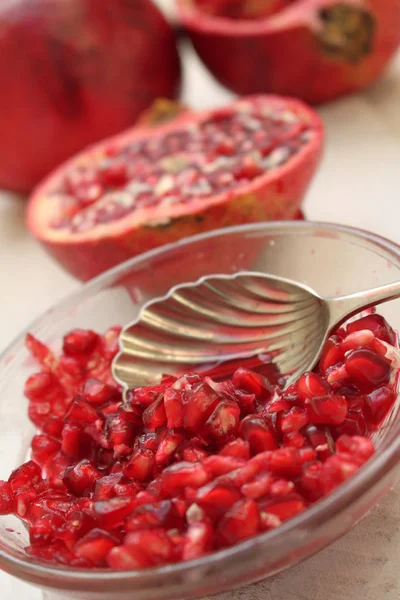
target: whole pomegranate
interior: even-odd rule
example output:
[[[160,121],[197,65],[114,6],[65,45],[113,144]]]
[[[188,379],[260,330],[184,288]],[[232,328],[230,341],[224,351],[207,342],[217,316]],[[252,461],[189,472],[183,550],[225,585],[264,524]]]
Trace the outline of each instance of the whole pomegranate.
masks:
[[[400,44],[400,0],[177,0],[181,21],[187,30],[200,57],[213,74],[224,85],[238,94],[271,93],[292,95],[312,104],[319,104],[362,89],[376,81]]]
[[[180,63],[173,32],[159,10],[148,0],[5,0],[0,7],[0,70],[2,85],[0,100],[0,186],[21,192],[28,191],[53,168],[88,144],[118,132],[134,122],[139,114],[158,96],[175,97],[179,90],[180,74]]]
[[[30,230],[65,268],[81,279],[86,280],[137,254],[191,235],[230,225],[278,219],[293,219],[297,217],[303,197],[319,162],[323,139],[322,124],[316,112],[297,100],[274,96],[261,95],[242,98],[229,106],[201,112],[192,112],[175,104],[170,109],[162,104],[155,110],[148,111],[141,123],[120,135],[103,141],[85,150],[52,173],[33,193],[28,204],[27,223]]]

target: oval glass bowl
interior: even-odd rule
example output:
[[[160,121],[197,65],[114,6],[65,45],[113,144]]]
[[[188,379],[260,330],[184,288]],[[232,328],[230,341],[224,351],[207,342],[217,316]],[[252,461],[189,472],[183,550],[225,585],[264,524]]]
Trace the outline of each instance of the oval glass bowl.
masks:
[[[59,347],[63,334],[75,327],[88,327],[99,330],[134,319],[143,303],[157,295],[163,294],[173,285],[211,273],[229,273],[242,269],[263,271],[299,280],[326,296],[349,293],[400,279],[400,246],[369,233],[336,225],[301,222],[276,222],[231,228],[197,236],[137,257],[94,280],[32,324],[29,330],[53,348]],[[328,545],[355,525],[394,483],[400,456],[400,421],[396,418],[398,407],[398,402],[376,437],[377,453],[356,475],[338,488],[332,494],[272,532],[260,535],[233,548],[209,555],[197,560],[164,567],[133,572],[92,571],[55,567],[34,561],[22,550],[27,543],[27,531],[14,517],[0,517],[0,566],[10,574],[45,588],[49,598],[71,598],[105,600],[170,600],[195,598],[263,579],[293,566]],[[10,472],[25,460],[34,430],[27,417],[27,404],[22,392],[25,378],[37,368],[24,349],[24,333],[5,351],[0,360],[0,478],[7,478]],[[400,330],[400,300],[383,305],[380,310],[394,328]]]

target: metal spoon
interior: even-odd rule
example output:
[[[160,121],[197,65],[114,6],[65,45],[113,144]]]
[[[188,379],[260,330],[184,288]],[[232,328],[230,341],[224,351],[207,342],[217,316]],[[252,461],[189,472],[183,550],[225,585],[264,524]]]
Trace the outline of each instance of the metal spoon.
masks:
[[[302,373],[313,368],[330,332],[350,317],[366,308],[400,297],[400,282],[341,297],[323,298],[306,285],[281,277],[255,272],[242,271],[232,275],[213,275],[202,277],[198,281],[174,286],[165,296],[149,301],[141,310],[137,319],[122,330],[120,337],[120,351],[115,357],[112,367],[113,376],[127,388],[157,383],[163,373],[177,375],[189,371],[203,371],[220,363],[261,355],[264,361],[274,362],[288,385]]]

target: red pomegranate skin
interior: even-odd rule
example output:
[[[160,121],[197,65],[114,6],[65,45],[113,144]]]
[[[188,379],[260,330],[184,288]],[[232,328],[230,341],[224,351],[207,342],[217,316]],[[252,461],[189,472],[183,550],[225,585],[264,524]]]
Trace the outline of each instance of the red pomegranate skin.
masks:
[[[148,0],[8,0],[0,6],[0,70],[2,85],[0,100],[0,186],[20,192],[27,192],[59,164],[89,144],[119,132],[134,123],[139,114],[158,96],[174,97],[179,93],[180,75],[180,62],[176,46],[174,33],[157,7]]]
[[[196,8],[193,0],[177,0],[181,21],[188,32],[198,54],[215,78],[226,87],[239,94],[272,93],[295,96],[313,105],[327,102],[365,88],[374,83],[381,75],[400,43],[400,0],[344,0],[339,2],[330,0],[296,0],[280,12],[263,19],[243,20],[220,18],[208,15]],[[249,0],[243,0],[242,4],[246,6]]]
[[[158,126],[153,126],[163,111],[148,114],[153,123],[150,127],[142,126],[132,128],[124,133],[87,149],[57,169],[32,194],[27,207],[27,227],[46,249],[65,269],[79,279],[86,281],[138,254],[192,235],[228,226],[271,220],[286,220],[303,218],[300,207],[302,200],[321,158],[323,142],[323,127],[317,113],[299,101],[275,96],[256,96],[242,99],[221,109],[199,112],[184,110],[176,119]],[[107,153],[108,148],[123,148],[139,140],[161,138],[183,128],[219,115],[225,110],[234,112],[239,104],[245,102],[259,102],[265,100],[270,108],[283,107],[301,116],[313,132],[313,136],[296,155],[290,158],[286,163],[263,174],[239,192],[235,190],[205,200],[200,197],[192,199],[189,204],[180,205],[175,212],[166,212],[160,224],[151,222],[152,212],[148,212],[147,220],[136,221],[139,210],[111,223],[102,222],[101,227],[77,235],[67,230],[54,230],[50,224],[58,214],[59,201],[57,195],[66,173],[82,165],[96,165]]]

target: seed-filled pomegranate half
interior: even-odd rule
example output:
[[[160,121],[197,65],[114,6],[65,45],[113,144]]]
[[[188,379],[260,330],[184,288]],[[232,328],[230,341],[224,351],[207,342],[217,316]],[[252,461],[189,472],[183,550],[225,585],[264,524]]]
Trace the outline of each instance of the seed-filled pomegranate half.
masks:
[[[200,57],[216,78],[225,86],[239,94],[262,93],[275,93],[292,95],[313,104],[322,103],[365,88],[375,82],[385,69],[400,43],[400,0],[263,0],[255,2],[251,0],[177,0],[180,17]]]
[[[34,193],[29,202],[27,222],[31,231],[63,266],[77,277],[86,280],[134,255],[193,234],[229,225],[276,219],[296,219],[304,194],[320,159],[323,133],[321,121],[314,111],[296,100],[262,95],[242,99],[226,107],[204,112],[185,112],[168,123],[152,127],[141,126],[89,149],[67,163],[50,176]]]
[[[286,390],[270,383],[264,374],[241,367],[219,382],[204,374],[188,373],[178,378],[163,376],[158,385],[130,390],[123,403],[121,390],[111,377],[110,364],[117,350],[120,327],[113,327],[101,335],[89,330],[73,330],[64,337],[62,354],[57,355],[33,336],[27,335],[26,344],[41,368],[28,378],[25,385],[29,417],[38,430],[31,443],[31,459],[11,473],[8,481],[0,481],[0,515],[14,514],[26,523],[31,541],[26,551],[38,560],[84,568],[139,569],[198,558],[202,555],[235,545],[252,536],[275,529],[327,495],[358,471],[376,451],[369,435],[383,424],[397,398],[400,357],[395,333],[380,315],[370,314],[337,330],[327,342],[316,370],[304,374]]]

